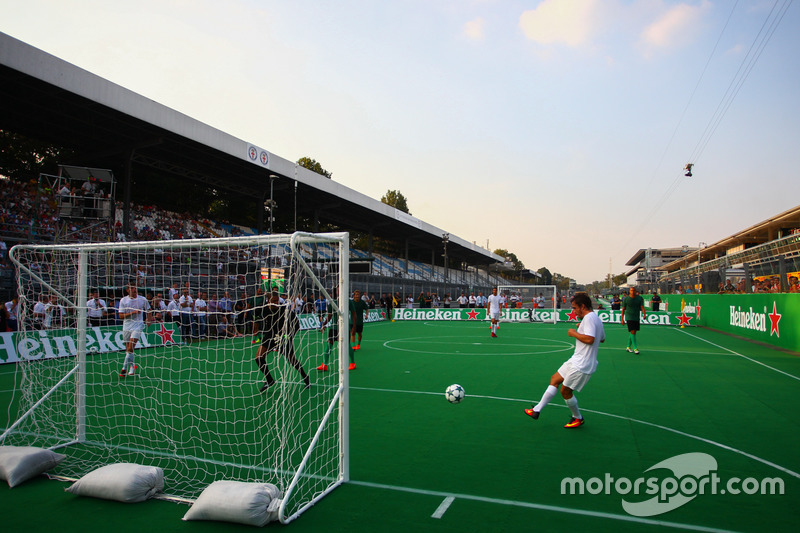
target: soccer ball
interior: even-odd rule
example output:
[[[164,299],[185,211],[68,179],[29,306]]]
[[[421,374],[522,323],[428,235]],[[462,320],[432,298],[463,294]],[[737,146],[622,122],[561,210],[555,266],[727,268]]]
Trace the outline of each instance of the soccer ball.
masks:
[[[453,384],[448,387],[445,392],[445,396],[447,400],[451,403],[455,404],[459,403],[464,399],[465,395],[465,391],[462,386],[457,384]]]

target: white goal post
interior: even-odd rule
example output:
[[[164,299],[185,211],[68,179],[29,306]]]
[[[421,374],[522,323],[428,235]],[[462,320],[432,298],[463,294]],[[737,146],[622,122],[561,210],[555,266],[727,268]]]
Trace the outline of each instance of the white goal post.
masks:
[[[559,297],[557,287],[553,285],[498,285],[498,294],[505,297],[506,306],[501,315],[501,322],[533,322],[558,323]]]
[[[9,407],[9,420],[17,420],[0,437],[0,444],[58,449],[68,457],[51,472],[59,478],[75,479],[105,464],[128,462],[162,467],[166,475],[165,498],[193,502],[206,486],[217,480],[274,483],[282,493],[279,521],[288,523],[349,478],[348,363],[349,339],[331,327],[322,332],[319,325],[325,318],[341,332],[349,332],[349,233],[293,234],[144,242],[61,245],[17,245],[9,252],[18,273],[19,331],[4,363],[16,363],[16,389]],[[131,291],[130,282],[149,304],[143,331],[130,357],[128,340],[114,303]],[[280,312],[280,335],[265,335],[267,309]],[[266,307],[272,291],[280,294],[282,308]],[[266,356],[256,360],[262,343]],[[331,366],[318,370],[323,360]]]

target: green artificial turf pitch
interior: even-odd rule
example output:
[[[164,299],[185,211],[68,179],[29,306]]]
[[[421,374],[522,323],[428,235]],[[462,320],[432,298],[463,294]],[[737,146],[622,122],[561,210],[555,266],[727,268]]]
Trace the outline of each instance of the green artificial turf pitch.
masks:
[[[598,370],[578,397],[587,424],[577,429],[563,429],[571,414],[558,395],[535,422],[522,412],[541,397],[550,377],[573,352],[574,340],[567,336],[568,324],[502,324],[498,338],[490,338],[488,324],[471,322],[386,322],[366,325],[361,350],[356,353],[357,370],[350,373],[350,441],[351,479],[290,525],[292,531],[552,531],[568,529],[618,531],[673,530],[794,531],[800,521],[800,455],[800,423],[794,413],[800,392],[800,357],[704,329],[645,326],[639,334],[640,356],[625,351],[628,332],[621,325],[606,325],[607,341],[601,346]],[[250,527],[218,523],[181,522],[187,506],[158,500],[132,505],[75,497],[62,491],[66,484],[41,477],[15,488],[0,487],[0,520],[4,531],[143,531],[247,531]],[[698,494],[670,512],[644,517],[631,516],[622,508],[622,500],[642,502],[651,496],[620,495],[612,488],[599,494],[561,494],[563,478],[630,480],[647,477],[669,478],[665,469],[647,470],[662,461],[691,452],[712,456],[723,484],[733,478],[758,480],[777,477],[783,485],[783,494]],[[5,407],[15,385],[14,365],[0,366],[0,394]],[[443,396],[446,386],[459,382],[468,394],[460,405],[449,404]],[[302,362],[309,369],[321,364],[321,355]],[[315,382],[326,378],[313,371]],[[249,382],[241,394],[250,395]]]

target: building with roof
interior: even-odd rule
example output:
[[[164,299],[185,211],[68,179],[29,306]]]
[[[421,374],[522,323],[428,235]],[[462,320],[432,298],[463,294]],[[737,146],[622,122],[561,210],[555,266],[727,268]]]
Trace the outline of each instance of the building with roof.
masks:
[[[745,291],[750,292],[752,280],[757,277],[776,276],[780,278],[783,291],[788,290],[788,275],[800,271],[800,205],[753,225],[711,244],[701,243],[696,247],[688,247],[640,250],[625,264],[633,268],[627,271],[629,285],[641,285],[647,290],[657,285],[662,292],[671,292],[679,286],[685,289],[706,292],[718,292],[719,284],[731,279],[734,283],[744,280]]]

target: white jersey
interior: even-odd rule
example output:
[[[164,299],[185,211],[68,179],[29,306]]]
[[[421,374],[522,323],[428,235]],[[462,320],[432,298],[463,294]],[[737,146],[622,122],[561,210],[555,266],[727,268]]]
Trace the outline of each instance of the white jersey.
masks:
[[[488,296],[487,301],[489,308],[489,314],[498,314],[500,313],[502,297],[499,295],[492,294]]]
[[[102,318],[104,313],[107,309],[106,302],[103,300],[98,298],[97,300],[93,298],[87,301],[87,316],[91,318]]]
[[[136,330],[140,331],[144,329],[145,321],[145,315],[146,311],[150,310],[150,305],[145,297],[138,295],[135,299],[128,296],[122,298],[119,305],[119,313],[126,314],[134,310],[139,310],[140,312],[129,316],[123,320],[123,331],[132,331]]]
[[[599,345],[605,338],[604,328],[602,322],[596,313],[592,311],[584,316],[577,330],[581,334],[592,336],[594,340],[592,344],[586,344],[576,339],[576,346],[574,354],[569,360],[573,367],[579,371],[586,374],[590,374],[594,373],[598,365],[597,357],[599,349]]]
[[[186,314],[191,314],[193,311],[193,303],[194,301],[191,296],[181,296],[179,299],[180,308],[180,312]]]
[[[13,300],[5,303],[6,310],[9,316],[9,319],[13,321],[17,320],[17,305]]]
[[[178,300],[174,299],[170,301],[171,302],[167,305],[167,309],[172,317],[176,318],[179,316],[180,310],[181,309]]]

